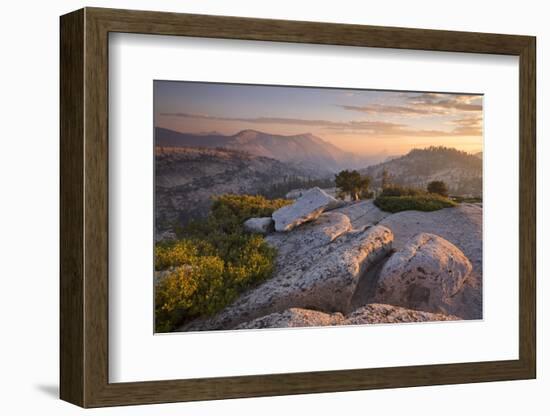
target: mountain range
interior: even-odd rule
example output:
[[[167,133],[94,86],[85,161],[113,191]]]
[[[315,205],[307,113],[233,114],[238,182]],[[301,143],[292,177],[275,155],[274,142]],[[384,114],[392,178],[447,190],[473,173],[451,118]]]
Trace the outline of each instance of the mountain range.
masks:
[[[273,134],[252,130],[243,130],[234,135],[224,135],[217,133],[196,134],[178,132],[173,130],[157,127],[155,131],[155,144],[159,147],[187,147],[222,148],[246,152],[252,155],[270,158],[286,163],[299,168],[303,171],[307,171],[314,176],[328,176],[343,169],[358,168],[366,166],[372,163],[372,159],[356,155],[342,150],[336,146],[310,133],[289,136]]]

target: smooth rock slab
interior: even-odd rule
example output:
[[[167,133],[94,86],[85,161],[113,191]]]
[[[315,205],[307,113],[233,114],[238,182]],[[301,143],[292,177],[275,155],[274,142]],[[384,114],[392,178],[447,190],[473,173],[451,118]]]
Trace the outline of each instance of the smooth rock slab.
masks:
[[[252,233],[257,233],[265,235],[269,233],[273,230],[273,221],[271,217],[262,217],[258,218],[251,218],[245,221],[243,225],[245,230]]]
[[[360,228],[369,225],[376,225],[385,218],[391,215],[391,214],[381,210],[375,206],[372,199],[348,203],[344,206],[334,211],[344,214],[349,217],[354,228]]]
[[[278,263],[291,263],[300,260],[300,257],[310,257],[315,254],[315,249],[327,245],[352,229],[352,225],[350,220],[346,215],[332,211],[324,213],[315,220],[306,224],[295,230],[285,233],[273,233],[266,237],[267,243],[278,249]]]
[[[345,312],[349,310],[351,299],[360,278],[367,269],[378,262],[391,251],[393,236],[388,227],[376,226],[360,230],[350,231],[329,242],[319,246],[304,246],[294,254],[291,250],[285,250],[277,259],[276,269],[273,277],[242,295],[232,304],[211,319],[198,321],[180,329],[185,331],[194,330],[230,329],[240,324],[262,316],[296,307],[333,312]],[[289,234],[299,235],[299,231],[293,231]],[[323,229],[323,225],[318,225],[318,232]],[[343,214],[335,214],[335,218]]]
[[[314,187],[303,193],[293,204],[285,206],[273,212],[272,217],[275,223],[275,230],[280,232],[289,231],[298,226],[306,222],[311,221],[317,218],[326,210],[334,209],[342,205],[342,201],[337,200],[318,187]]]
[[[466,256],[454,245],[448,241],[434,234],[420,233],[407,242],[403,248],[392,255],[384,265],[381,271],[374,297],[375,302],[401,306],[417,310],[432,312],[450,313],[453,298],[462,288],[467,277],[472,270],[472,265]]]

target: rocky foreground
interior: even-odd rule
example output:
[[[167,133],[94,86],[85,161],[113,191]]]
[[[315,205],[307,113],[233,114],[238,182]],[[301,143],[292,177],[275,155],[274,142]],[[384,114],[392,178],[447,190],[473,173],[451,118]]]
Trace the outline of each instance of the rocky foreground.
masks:
[[[178,330],[187,331],[294,327],[478,319],[482,318],[482,207],[476,204],[464,204],[432,212],[407,211],[391,214],[379,210],[371,200],[343,204],[318,188],[312,188],[301,196],[292,204],[274,212],[271,217],[253,219],[246,222],[245,227],[250,231],[264,234],[268,243],[278,249],[276,269],[272,278],[242,294],[238,299],[213,317],[192,321]]]

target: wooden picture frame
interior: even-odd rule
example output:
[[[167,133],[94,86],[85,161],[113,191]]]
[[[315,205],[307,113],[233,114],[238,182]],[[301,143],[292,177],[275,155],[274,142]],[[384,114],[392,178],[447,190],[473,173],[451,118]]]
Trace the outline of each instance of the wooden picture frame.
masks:
[[[86,8],[62,16],[60,21],[61,107],[61,158],[60,335],[60,395],[62,399],[83,407],[93,407],[343,391],[536,378],[536,294],[535,285],[536,219],[535,136],[536,122],[535,37],[524,36],[428,30],[215,16],[91,8]],[[298,373],[123,383],[108,383],[108,78],[108,35],[112,32],[337,45],[510,55],[519,56],[520,183],[519,346],[519,359],[515,360]]]

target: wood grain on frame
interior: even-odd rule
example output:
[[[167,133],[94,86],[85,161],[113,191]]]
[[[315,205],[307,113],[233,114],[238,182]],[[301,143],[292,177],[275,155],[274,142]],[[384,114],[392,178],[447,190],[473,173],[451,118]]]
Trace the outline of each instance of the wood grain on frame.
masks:
[[[61,165],[60,322],[61,398],[83,407],[91,407],[341,391],[535,378],[536,373],[535,292],[536,197],[535,190],[535,102],[535,37],[524,36],[336,24],[90,8],[86,8],[61,17],[61,88],[60,95]],[[109,32],[134,33],[353,46],[514,55],[520,57],[520,268],[519,272],[520,340],[518,360],[299,373],[126,383],[108,383],[108,36]]]

